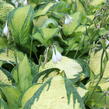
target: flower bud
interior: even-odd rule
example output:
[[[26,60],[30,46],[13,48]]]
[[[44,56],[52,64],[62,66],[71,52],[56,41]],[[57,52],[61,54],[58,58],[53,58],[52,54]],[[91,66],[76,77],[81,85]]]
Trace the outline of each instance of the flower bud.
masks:
[[[57,2],[59,2],[59,0],[54,0]]]
[[[11,1],[15,6],[17,8],[19,4],[16,0],[11,0]]]
[[[24,6],[27,5],[28,5],[28,4],[27,0],[24,0],[23,4]]]
[[[3,34],[6,36],[10,35],[9,34],[8,25],[7,24],[7,20],[4,28],[3,30]]]
[[[109,40],[106,40],[106,46],[109,45]],[[109,48],[109,47],[108,46],[108,48]]]
[[[52,58],[53,63],[57,63],[58,60],[57,59],[54,48],[51,50],[53,51]]]
[[[66,15],[65,18],[65,22],[63,23],[67,24],[70,24],[72,21],[72,17],[68,15]]]
[[[15,5],[16,9],[17,8],[19,4],[16,0]]]
[[[60,52],[56,49],[56,57],[58,61],[61,61],[62,60],[62,56]]]

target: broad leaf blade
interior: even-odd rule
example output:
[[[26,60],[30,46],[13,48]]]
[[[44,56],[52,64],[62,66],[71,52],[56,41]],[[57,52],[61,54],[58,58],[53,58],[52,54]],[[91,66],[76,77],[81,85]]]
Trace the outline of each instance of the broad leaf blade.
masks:
[[[19,64],[18,69],[18,76],[19,84],[18,82],[19,87],[22,92],[26,90],[32,83],[32,79],[31,68],[27,57],[25,54],[25,56],[21,63]]]
[[[20,94],[19,90],[15,87],[14,86],[10,86],[6,85],[2,86],[0,84],[0,88],[5,96],[8,103],[10,109],[18,109],[18,101]]]

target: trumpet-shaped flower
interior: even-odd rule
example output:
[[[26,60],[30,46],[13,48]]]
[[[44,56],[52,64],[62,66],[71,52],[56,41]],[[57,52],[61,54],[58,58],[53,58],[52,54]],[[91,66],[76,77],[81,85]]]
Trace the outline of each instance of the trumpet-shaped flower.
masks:
[[[19,4],[16,0],[13,0],[11,1],[15,6],[17,8]]]
[[[109,45],[109,40],[106,40],[106,45]],[[109,48],[109,47],[108,46],[108,48]]]
[[[68,15],[66,15],[65,18],[65,22],[63,23],[67,24],[70,24],[72,21],[72,17]]]
[[[28,5],[28,4],[27,0],[24,0],[23,4],[24,6],[27,5]]]
[[[54,0],[57,2],[59,2],[59,0]]]
[[[16,9],[17,8],[19,4],[16,0],[15,5]]]
[[[62,60],[62,56],[60,52],[55,48],[54,47],[52,51],[53,51],[52,59],[53,63],[57,63],[57,62]]]
[[[54,48],[53,48],[52,52],[53,50],[52,59],[53,63],[57,63],[58,60],[57,59]]]
[[[7,23],[7,20],[4,28],[3,30],[3,34],[6,36],[10,35],[9,34],[9,31]]]
[[[61,61],[62,57],[61,53],[56,49],[56,57],[58,61]]]

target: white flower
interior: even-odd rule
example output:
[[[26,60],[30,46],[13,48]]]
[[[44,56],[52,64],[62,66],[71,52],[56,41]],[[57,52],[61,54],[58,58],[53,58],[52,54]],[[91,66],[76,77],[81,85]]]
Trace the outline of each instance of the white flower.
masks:
[[[19,3],[15,0],[10,1],[16,6],[14,7],[18,7]]]
[[[57,63],[57,62],[62,60],[62,56],[60,52],[55,48],[52,49],[53,53],[52,58],[53,63]]]
[[[4,28],[3,30],[3,34],[6,36],[10,35],[9,34],[9,31],[7,23],[7,20]]]
[[[19,3],[17,1],[14,3],[16,8],[18,7]]]
[[[106,40],[106,46],[109,45],[109,40]],[[109,47],[108,46],[108,48],[109,48]]]
[[[24,0],[23,4],[24,6],[27,5],[28,5],[28,4],[27,0]]]
[[[67,24],[70,24],[72,21],[72,17],[68,15],[66,15],[65,18],[65,22],[63,23]]]
[[[53,48],[52,52],[53,50],[52,59],[53,63],[57,63],[58,60],[57,59],[54,48]]]
[[[62,57],[61,53],[56,49],[56,57],[58,61],[61,61]]]
[[[54,0],[57,2],[59,2],[59,0]]]

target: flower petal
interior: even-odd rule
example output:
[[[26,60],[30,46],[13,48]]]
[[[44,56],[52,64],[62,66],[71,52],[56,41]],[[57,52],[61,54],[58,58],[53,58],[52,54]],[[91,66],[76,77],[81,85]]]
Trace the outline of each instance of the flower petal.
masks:
[[[58,61],[61,61],[62,60],[62,56],[60,52],[56,49],[56,57]]]
[[[53,63],[57,63],[57,60],[58,62],[55,52],[53,47],[53,49],[52,52],[53,50],[52,59]]]
[[[8,36],[9,32],[7,22],[7,20],[5,26],[3,30],[3,34],[6,36]]]
[[[72,22],[72,17],[68,15],[66,15],[65,18],[65,22],[63,23],[68,24]]]
[[[27,0],[25,0],[23,3],[24,7],[26,5],[28,5],[28,4]]]

